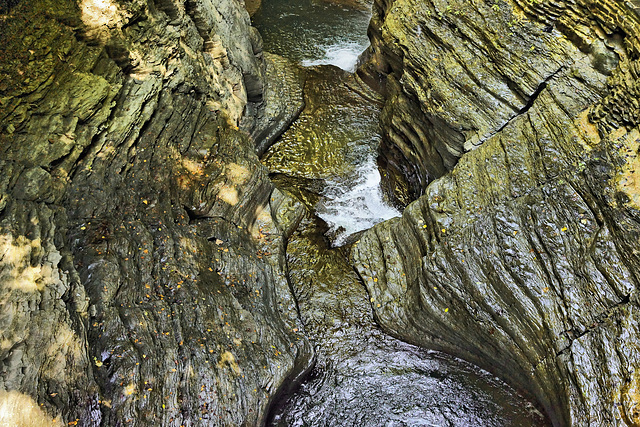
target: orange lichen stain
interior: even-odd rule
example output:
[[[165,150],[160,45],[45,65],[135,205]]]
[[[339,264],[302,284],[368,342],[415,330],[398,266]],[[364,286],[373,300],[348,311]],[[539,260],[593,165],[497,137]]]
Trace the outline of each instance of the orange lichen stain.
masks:
[[[590,122],[588,116],[588,110],[584,110],[583,112],[578,115],[574,122],[577,129],[578,129],[581,138],[578,138],[578,143],[587,151],[591,151],[593,146],[601,142],[601,138],[597,126]]]
[[[249,226],[249,231],[254,239],[258,240],[262,239],[271,232],[275,230],[275,225],[272,218],[270,209],[268,205],[266,206],[258,206],[255,211],[255,216],[256,220],[250,228]]]
[[[184,174],[176,176],[176,181],[178,185],[178,186],[184,190],[186,190],[190,188],[193,182],[193,181],[190,177],[185,174]]]
[[[234,355],[229,351],[222,352],[222,354],[218,363],[218,367],[222,369],[227,365],[235,374],[240,375],[241,371],[239,366],[236,360]]]
[[[182,159],[182,164],[186,170],[190,173],[194,175],[202,175],[203,173],[203,167],[204,167],[203,163],[188,159],[184,158],[186,159]]]
[[[130,384],[124,388],[123,393],[126,395],[131,395],[135,393],[136,391],[135,386],[134,384]]]
[[[620,398],[622,405],[619,406],[620,414],[625,424],[631,426],[640,426],[640,374],[636,372],[633,375],[630,381],[626,383],[621,387],[620,394]]]
[[[620,150],[620,154],[624,157],[625,163],[618,174],[616,182],[616,187],[618,191],[622,192],[628,196],[630,200],[629,204],[640,210],[640,157],[638,151],[640,148],[640,131],[634,129],[617,140],[618,143],[622,143]]]

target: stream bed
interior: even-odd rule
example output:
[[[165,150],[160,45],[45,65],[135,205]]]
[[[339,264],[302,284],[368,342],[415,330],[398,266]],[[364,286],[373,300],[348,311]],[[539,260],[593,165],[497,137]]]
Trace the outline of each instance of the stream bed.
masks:
[[[370,44],[366,31],[371,15],[370,11],[362,6],[357,9],[320,0],[265,0],[262,6],[253,17],[253,25],[259,29],[263,39],[264,45],[269,52],[286,57],[307,66],[332,64],[348,71],[354,71],[358,57]]]
[[[376,162],[377,151],[380,141],[378,119],[380,108],[378,96],[358,80],[357,76],[331,66],[322,66],[308,70],[305,88],[305,108],[301,115],[264,156],[263,161],[277,180],[290,187],[296,187],[308,196],[298,195],[306,201],[307,206],[328,224],[327,237],[333,246],[338,247],[352,240],[357,233],[370,228],[377,223],[401,215],[400,211],[389,204],[383,195],[380,184],[381,178]]]
[[[380,173],[375,159],[380,141],[378,122],[381,99],[349,71],[356,66],[356,58],[347,65],[345,52],[336,62],[329,46],[357,44],[364,50],[368,17],[366,12],[306,0],[293,3],[276,0],[266,1],[254,19],[264,38],[265,49],[294,60],[303,66],[315,65],[306,70],[305,109],[294,123],[264,155],[262,161],[270,170],[272,179],[279,188],[297,197],[307,208],[308,214],[287,243],[287,266],[289,283],[295,296],[306,333],[316,350],[316,363],[303,382],[284,395],[272,410],[268,425],[288,426],[542,426],[550,423],[531,403],[502,381],[473,365],[447,355],[410,345],[383,333],[374,321],[371,306],[377,302],[370,298],[350,262],[349,249],[360,233],[379,222],[402,214],[387,202],[380,188]],[[342,12],[330,18],[325,11],[332,8]],[[297,19],[289,19],[288,13],[296,14]]]

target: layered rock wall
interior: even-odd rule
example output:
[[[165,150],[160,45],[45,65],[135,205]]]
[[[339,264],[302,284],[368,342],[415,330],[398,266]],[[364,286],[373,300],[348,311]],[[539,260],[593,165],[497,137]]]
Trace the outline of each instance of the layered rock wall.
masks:
[[[240,1],[195,0],[119,1],[39,1],[3,4],[1,20],[0,101],[0,404],[4,409],[2,422],[13,425],[28,413],[10,408],[34,406],[33,419],[44,417],[63,425],[259,425],[283,381],[304,371],[312,358],[284,272],[284,239],[300,218],[302,208],[274,188],[259,162],[249,132],[270,133],[245,124],[244,111],[262,102],[266,81],[260,39]]]
[[[413,199],[419,194],[431,180],[452,169],[461,155],[476,148],[517,116],[526,111],[549,81],[572,66],[578,50],[589,55],[594,67],[607,75],[617,66],[618,56],[614,49],[624,43],[634,52],[634,24],[638,16],[624,3],[596,2],[592,3],[523,1],[503,2],[430,1],[421,6],[404,2],[376,2],[369,33],[372,40],[371,59],[367,69],[382,79],[388,96],[384,116],[387,147],[382,158],[383,162],[409,178]]]
[[[368,70],[375,69],[388,95],[383,119],[387,146],[382,152],[383,161],[407,180],[414,196],[425,193],[405,210],[403,218],[377,226],[364,235],[353,251],[359,272],[370,293],[375,314],[384,329],[408,341],[444,350],[475,362],[536,396],[556,425],[634,425],[640,422],[638,333],[640,328],[638,289],[640,228],[638,218],[637,156],[640,143],[638,73],[640,18],[632,1],[428,1],[418,7],[414,1],[377,2],[371,29],[373,51]]]

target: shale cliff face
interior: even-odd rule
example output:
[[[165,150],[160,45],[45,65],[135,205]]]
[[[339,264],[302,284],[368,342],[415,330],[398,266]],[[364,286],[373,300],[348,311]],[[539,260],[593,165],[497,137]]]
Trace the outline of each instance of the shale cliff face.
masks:
[[[251,27],[244,3],[234,0],[38,0],[30,2],[0,1],[0,382],[0,424],[119,425],[261,425],[277,392],[310,367],[314,357],[286,278],[285,243],[305,214],[300,204],[273,187],[257,158],[302,109],[301,75],[279,57],[263,54],[259,33]],[[364,234],[351,252],[368,294],[375,318],[387,332],[415,344],[444,350],[478,364],[538,398],[556,425],[640,425],[640,304],[638,300],[640,201],[638,151],[640,147],[640,17],[634,0],[379,1],[375,3],[369,60],[360,73],[385,91],[383,164],[388,168],[388,184],[402,204],[414,199],[401,218],[380,225]],[[292,272],[305,272],[307,236],[292,238]]]
[[[640,326],[638,291],[640,229],[638,173],[640,70],[640,7],[633,1],[424,1],[376,1],[370,32],[372,39],[371,59],[364,70],[386,90],[387,99],[383,116],[385,138],[381,161],[390,168],[390,184],[401,202],[423,194],[405,210],[403,217],[377,226],[365,234],[352,250],[358,270],[369,291],[376,318],[387,332],[411,342],[444,350],[479,364],[537,397],[556,425],[637,425],[640,421],[640,356],[637,342]]]
[[[312,359],[283,270],[284,238],[303,214],[299,205],[273,188],[258,160],[250,133],[269,134],[292,119],[296,100],[279,106],[265,98],[268,75],[278,75],[275,61],[266,67],[259,38],[240,2],[199,0],[115,1],[39,1],[4,4],[0,18],[0,301],[0,424],[15,425],[20,422],[89,425],[258,425],[264,420],[266,409],[283,380],[301,373]],[[244,110],[263,111],[266,100],[271,112],[270,120],[242,118]]]

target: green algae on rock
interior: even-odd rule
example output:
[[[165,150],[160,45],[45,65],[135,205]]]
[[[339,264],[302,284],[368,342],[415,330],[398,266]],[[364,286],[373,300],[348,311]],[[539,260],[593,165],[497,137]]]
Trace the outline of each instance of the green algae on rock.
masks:
[[[380,98],[355,75],[332,66],[321,66],[308,69],[305,87],[305,108],[294,123],[267,152],[262,161],[269,169],[275,181],[288,188],[311,210],[328,223],[327,235],[333,246],[341,246],[354,239],[355,235],[377,223],[401,214],[385,198],[380,187],[380,173],[374,157],[380,142],[378,121]]]
[[[402,205],[417,197],[402,216],[366,232],[352,250],[358,272],[369,294],[367,299],[338,255],[309,241],[320,237],[297,200],[275,188],[257,157],[300,112],[303,73],[283,59],[265,53],[242,2],[197,0],[35,0],[2,2],[0,24],[0,404],[13,424],[24,421],[12,408],[23,404],[28,421],[68,425],[261,425],[277,397],[311,368],[314,356],[301,317],[314,341],[328,343],[327,352],[318,356],[318,369],[338,359],[330,379],[342,379],[344,395],[315,390],[324,380],[309,383],[312,390],[288,408],[309,408],[309,395],[321,403],[304,414],[309,420],[354,415],[354,422],[378,420],[370,403],[381,387],[369,369],[397,379],[428,368],[423,353],[371,329],[370,308],[385,331],[414,344],[444,350],[482,366],[539,399],[555,425],[632,425],[640,423],[637,337],[640,332],[637,289],[640,190],[636,179],[640,116],[640,15],[634,1],[435,0],[419,3],[402,0],[375,2],[369,61],[350,82],[357,88],[361,78],[384,91],[382,163]],[[283,162],[281,173],[304,179],[298,190],[307,205],[318,202],[313,187],[355,159],[340,146],[359,129],[352,126],[320,150],[296,159],[303,171]],[[290,130],[290,143],[319,140],[327,118],[302,114],[310,128]],[[410,357],[408,365],[374,363],[354,372],[350,366],[380,355],[378,351]],[[306,106],[348,120],[353,115],[327,95],[327,105]],[[374,378],[359,393],[370,412],[361,411],[350,386]],[[394,422],[410,420],[416,406],[408,405],[389,416]],[[322,53],[333,45],[323,43],[312,50]],[[346,74],[333,68],[313,73]],[[433,418],[446,423],[446,409]],[[349,320],[345,330],[331,322]],[[325,158],[326,170],[313,163]],[[358,357],[339,359],[345,351]]]
[[[377,2],[371,27],[372,58],[365,70],[369,79],[382,78],[387,96],[384,112],[383,161],[409,182],[413,198],[422,195],[405,210],[402,218],[382,224],[365,234],[353,250],[359,272],[376,303],[372,308],[383,329],[405,340],[458,355],[533,393],[556,425],[633,425],[637,418],[634,370],[638,370],[638,351],[635,345],[639,328],[637,289],[638,257],[637,188],[632,177],[634,141],[638,134],[638,79],[639,21],[637,13],[624,2],[540,2],[522,1],[476,2],[428,2],[416,10],[413,1]]]
[[[298,223],[303,207],[274,188],[255,152],[256,142],[249,136],[274,128],[267,120],[239,130],[246,110],[259,111],[267,78],[256,31],[250,27],[248,14],[238,2],[178,1],[47,1],[21,2],[0,19],[3,59],[0,63],[0,289],[0,366],[1,405],[31,400],[50,417],[66,425],[260,425],[281,385],[305,371],[314,354],[303,334],[284,270],[284,239]],[[293,112],[273,105],[285,123]]]
[[[360,158],[362,150],[376,149],[375,139],[378,127],[377,120],[379,108],[375,103],[367,103],[349,87],[347,80],[355,82],[355,77],[348,78],[348,73],[335,67],[320,67],[306,71],[305,96],[305,109],[298,118],[264,157],[263,162],[272,173],[285,174],[289,176],[310,179],[325,179],[338,175],[347,175]]]

